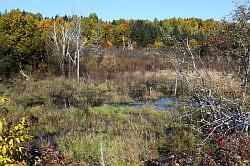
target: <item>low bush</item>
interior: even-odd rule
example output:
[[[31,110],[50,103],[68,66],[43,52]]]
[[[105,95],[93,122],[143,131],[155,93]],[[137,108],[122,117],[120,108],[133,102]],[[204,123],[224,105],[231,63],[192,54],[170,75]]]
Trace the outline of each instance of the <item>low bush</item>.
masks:
[[[24,165],[28,164],[28,155],[26,146],[24,146],[24,143],[31,139],[31,136],[27,125],[27,121],[26,117],[22,117],[17,123],[12,124],[12,122],[8,122],[5,118],[0,121],[0,164],[3,165],[16,165],[14,164]]]

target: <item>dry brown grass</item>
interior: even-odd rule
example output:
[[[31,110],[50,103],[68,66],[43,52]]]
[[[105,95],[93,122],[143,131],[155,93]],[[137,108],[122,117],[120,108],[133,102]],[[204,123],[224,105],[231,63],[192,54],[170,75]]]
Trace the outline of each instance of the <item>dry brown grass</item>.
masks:
[[[207,70],[201,69],[197,71],[199,72],[183,71],[183,74],[193,87],[194,86],[201,85],[201,77],[204,81],[205,85],[206,86],[214,90],[214,93],[215,91],[217,95],[227,96],[232,95],[240,95],[241,93],[241,84],[239,78],[237,78],[231,73],[224,73],[219,71],[213,70],[205,71]],[[164,83],[170,86],[173,86],[175,81],[176,73],[174,70],[160,70],[156,72],[148,72],[150,71],[144,72],[139,71],[135,72],[128,72],[126,73],[122,76],[124,81],[127,81],[134,86],[137,86],[143,84],[159,84],[157,85]],[[184,83],[187,82],[182,78],[181,80],[183,84]]]
[[[198,84],[201,84],[201,77],[204,81],[204,84],[209,88],[213,89],[216,94],[222,96],[236,95],[240,95],[241,91],[241,87],[240,80],[237,78],[231,73],[225,73],[212,70],[207,71],[203,69],[202,69],[198,71],[200,73],[199,74],[196,72],[191,72],[187,73],[187,78],[194,86]]]

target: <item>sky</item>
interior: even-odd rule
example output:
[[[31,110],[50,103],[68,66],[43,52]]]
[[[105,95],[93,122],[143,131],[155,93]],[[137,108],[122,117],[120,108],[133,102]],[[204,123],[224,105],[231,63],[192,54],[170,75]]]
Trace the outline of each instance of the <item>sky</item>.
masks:
[[[160,19],[176,17],[187,18],[197,17],[198,18],[208,19],[212,18],[216,20],[222,19],[229,14],[233,9],[234,5],[233,0],[119,0],[121,1],[115,0],[0,0],[0,12],[8,11],[12,9],[19,9],[34,13],[41,13],[45,17],[51,17],[56,15],[60,15],[62,16],[66,14],[69,15],[75,14],[79,15],[86,16],[93,12],[97,14],[100,19],[107,21],[111,21],[114,19],[124,18],[125,19],[145,19],[152,20],[155,18]]]

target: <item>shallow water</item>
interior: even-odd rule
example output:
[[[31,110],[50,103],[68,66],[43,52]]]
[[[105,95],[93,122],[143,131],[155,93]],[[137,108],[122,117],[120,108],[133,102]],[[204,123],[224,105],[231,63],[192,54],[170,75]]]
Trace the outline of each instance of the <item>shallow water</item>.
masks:
[[[141,108],[146,106],[150,106],[156,109],[157,110],[171,110],[175,108],[179,105],[179,102],[177,100],[169,98],[162,98],[160,99],[159,99],[155,101],[148,101],[144,103],[140,103],[124,104],[117,104],[114,106],[119,107],[126,107],[137,108]]]

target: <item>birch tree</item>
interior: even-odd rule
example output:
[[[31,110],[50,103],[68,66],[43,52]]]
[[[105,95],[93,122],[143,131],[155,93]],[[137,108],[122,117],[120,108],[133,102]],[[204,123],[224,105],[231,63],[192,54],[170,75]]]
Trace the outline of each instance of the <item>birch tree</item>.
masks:
[[[66,63],[68,60],[68,76],[70,79],[71,71],[71,65],[73,65],[73,70],[75,67],[75,72],[77,77],[78,83],[80,80],[80,61],[82,53],[83,49],[84,50],[87,39],[83,37],[83,34],[81,28],[81,20],[76,16],[72,16],[71,21],[62,23],[60,24],[56,22],[56,19],[54,22],[53,31],[51,35],[52,39],[54,53],[59,59],[61,71],[63,76],[66,77]]]

